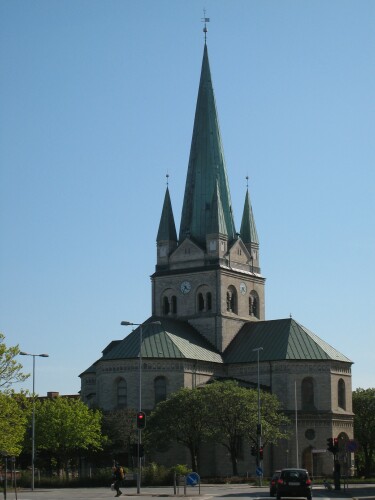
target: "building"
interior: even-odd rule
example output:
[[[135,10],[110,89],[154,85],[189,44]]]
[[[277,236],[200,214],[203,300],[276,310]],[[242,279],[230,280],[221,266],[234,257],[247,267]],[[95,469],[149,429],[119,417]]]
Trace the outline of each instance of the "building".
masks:
[[[346,459],[345,442],[353,437],[351,361],[294,319],[265,320],[265,280],[260,268],[260,246],[248,190],[245,195],[240,231],[236,232],[207,50],[205,43],[180,227],[178,237],[168,186],[165,195],[157,236],[156,269],[152,276],[152,315],[144,323],[122,340],[110,342],[96,362],[81,374],[81,398],[89,405],[96,405],[106,410],[124,407],[138,408],[138,383],[140,334],[142,341],[142,409],[151,411],[156,404],[181,387],[196,387],[218,378],[231,377],[249,385],[257,383],[257,348],[262,347],[260,358],[260,383],[279,398],[292,421],[292,439],[273,447],[265,455],[265,474],[269,475],[273,469],[299,464],[317,475],[332,473],[332,454],[324,452],[329,436],[340,436],[342,459]],[[208,460],[202,460],[202,475],[222,475],[232,471],[228,456],[217,446]],[[243,459],[238,465],[241,473],[254,473],[255,463],[249,449],[245,449]],[[171,464],[189,462],[186,450],[178,450],[175,454],[159,458]]]

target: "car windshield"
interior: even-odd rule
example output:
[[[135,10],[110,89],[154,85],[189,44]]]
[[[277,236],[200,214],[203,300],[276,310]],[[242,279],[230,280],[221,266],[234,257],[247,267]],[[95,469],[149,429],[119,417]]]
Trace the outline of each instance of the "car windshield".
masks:
[[[305,480],[307,477],[307,473],[304,471],[290,470],[292,471],[284,471],[283,476],[286,479],[290,481],[303,480]]]

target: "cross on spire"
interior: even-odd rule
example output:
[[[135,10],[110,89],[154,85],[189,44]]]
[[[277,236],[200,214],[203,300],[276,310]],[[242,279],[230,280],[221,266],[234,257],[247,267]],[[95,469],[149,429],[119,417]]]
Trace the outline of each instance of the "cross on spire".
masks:
[[[204,15],[204,16],[201,20],[204,24],[204,28],[203,28],[205,44],[206,44],[207,29],[207,23],[210,22],[210,18],[207,18],[206,15],[206,9],[203,9]]]

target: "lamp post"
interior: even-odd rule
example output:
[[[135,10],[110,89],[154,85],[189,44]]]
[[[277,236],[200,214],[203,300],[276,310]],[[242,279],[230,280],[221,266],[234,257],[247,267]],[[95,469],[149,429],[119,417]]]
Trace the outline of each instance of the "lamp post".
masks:
[[[24,356],[32,356],[33,360],[33,381],[32,390],[33,398],[32,421],[32,473],[31,490],[34,491],[34,487],[35,465],[35,357],[49,357],[49,354],[34,354],[23,352],[18,353]]]
[[[126,321],[121,321],[122,326],[140,326],[139,341],[139,376],[138,399],[138,411],[141,412],[142,410],[142,353],[141,353],[143,337],[143,329],[144,323],[137,323]],[[142,430],[138,429],[137,455],[138,474],[137,477],[137,494],[141,493],[140,492],[141,482],[141,461],[140,450],[142,442]],[[157,324],[161,325],[159,321],[146,323],[147,325],[152,324]]]
[[[260,451],[262,444],[262,435],[261,416],[260,393],[260,380],[259,363],[259,359],[260,351],[263,350],[263,346],[258,348],[254,348],[252,352],[257,352],[257,379],[258,401],[258,413],[257,436],[257,455],[258,465],[261,469],[261,473],[259,477],[260,486],[262,486],[263,464],[263,459],[260,455]]]

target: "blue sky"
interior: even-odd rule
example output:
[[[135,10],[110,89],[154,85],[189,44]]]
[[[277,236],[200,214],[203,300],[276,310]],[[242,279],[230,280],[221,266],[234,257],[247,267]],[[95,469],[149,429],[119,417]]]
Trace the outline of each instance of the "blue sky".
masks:
[[[130,331],[120,326],[121,320],[141,322],[151,314],[150,278],[156,264],[156,238],[168,171],[171,197],[176,223],[179,227],[203,48],[202,18],[204,7],[209,18],[208,47],[237,230],[240,226],[247,176],[261,247],[261,265],[266,281],[266,319],[291,316],[353,360],[353,388],[375,386],[374,284],[375,136],[375,2],[371,1],[178,0],[57,0],[3,0],[0,4],[0,330],[6,335],[6,343],[32,353],[48,353],[51,357],[37,360],[36,391],[43,395],[48,391],[76,394],[80,387],[78,375],[96,360],[110,340],[122,338]],[[32,358],[19,358],[27,372],[31,372]],[[32,388],[30,379],[22,388]]]

